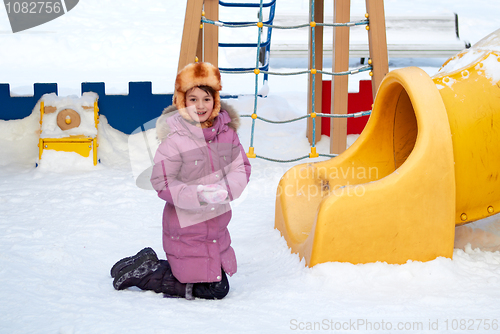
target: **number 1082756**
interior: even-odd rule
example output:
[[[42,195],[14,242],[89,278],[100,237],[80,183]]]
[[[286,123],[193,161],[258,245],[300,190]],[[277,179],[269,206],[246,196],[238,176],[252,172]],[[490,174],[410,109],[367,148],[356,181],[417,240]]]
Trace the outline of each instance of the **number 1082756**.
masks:
[[[15,14],[53,14],[53,13],[57,14],[64,10],[62,6],[61,2],[57,1],[53,2],[30,1],[30,2],[25,1],[23,2],[14,1],[12,2],[6,2],[5,5],[8,14],[14,13]]]

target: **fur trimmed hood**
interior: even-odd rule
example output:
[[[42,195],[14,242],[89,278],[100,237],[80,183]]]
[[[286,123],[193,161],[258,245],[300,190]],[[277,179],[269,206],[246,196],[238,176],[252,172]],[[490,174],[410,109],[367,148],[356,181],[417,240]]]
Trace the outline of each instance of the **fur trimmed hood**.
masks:
[[[175,105],[171,105],[163,110],[162,115],[158,119],[156,123],[156,132],[158,140],[161,142],[170,134],[171,130],[166,119],[178,113],[178,109]],[[225,110],[228,114],[231,120],[227,125],[235,131],[237,131],[240,126],[240,117],[237,111],[229,104],[221,100],[221,110]]]
[[[202,127],[212,127],[212,121],[218,114],[221,109],[220,96],[219,92],[222,88],[221,81],[221,75],[218,68],[207,62],[198,62],[186,65],[182,70],[178,72],[175,82],[175,90],[173,98],[173,103],[177,108],[182,116],[186,119],[190,120],[191,118],[184,108],[186,108],[186,93],[194,87],[205,86],[211,87],[214,91],[213,95],[214,103],[212,113],[207,121],[202,123]]]

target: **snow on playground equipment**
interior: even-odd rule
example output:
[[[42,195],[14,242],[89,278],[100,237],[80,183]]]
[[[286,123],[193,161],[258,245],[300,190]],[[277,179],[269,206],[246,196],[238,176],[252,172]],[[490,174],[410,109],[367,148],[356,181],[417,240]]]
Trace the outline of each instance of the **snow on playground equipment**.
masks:
[[[449,60],[434,77],[430,78],[423,70],[413,67],[396,70],[388,74],[381,83],[369,121],[357,141],[348,149],[337,157],[324,162],[298,165],[287,171],[280,182],[277,195],[275,227],[281,231],[291,249],[305,259],[308,266],[331,261],[362,263],[381,261],[389,263],[404,263],[409,260],[426,261],[442,256],[452,258],[455,226],[490,216],[500,211],[500,103],[500,29]]]
[[[109,95],[105,93],[105,84],[102,82],[85,82],[81,84],[81,91],[82,95],[87,92],[93,92],[97,94],[99,98],[99,115],[104,116],[109,124],[115,129],[127,134],[131,134],[136,129],[142,126],[158,116],[164,108],[172,103],[173,94],[152,94],[152,82],[129,82],[128,94],[113,94]],[[56,83],[34,83],[34,94],[31,96],[13,96],[10,92],[10,84],[0,83],[0,103],[2,107],[0,110],[0,119],[5,120],[21,119],[30,115],[33,111],[33,109],[43,95],[53,93],[57,95],[58,89]],[[36,112],[39,112],[38,107]]]
[[[129,82],[129,93],[126,95],[109,95],[105,94],[105,84],[101,82],[86,82],[81,84],[81,88],[82,96],[88,93],[96,94],[99,99],[99,103],[98,107],[100,117],[105,116],[105,120],[115,129],[120,131],[126,134],[130,134],[139,127],[142,131],[146,130],[145,125],[155,127],[149,121],[157,117],[165,107],[171,104],[172,100],[172,94],[152,94],[152,82]],[[0,119],[5,120],[21,119],[28,116],[33,112],[40,113],[41,111],[36,105],[42,97],[47,98],[48,94],[53,95],[53,99],[56,98],[58,89],[56,83],[34,83],[34,94],[31,96],[12,96],[10,92],[10,88],[9,84],[0,84],[0,103],[2,107],[0,110]],[[56,120],[50,124],[57,127]],[[41,117],[46,119],[47,115]],[[51,137],[47,135],[40,138],[47,137]],[[45,146],[42,144],[41,149]],[[44,103],[47,106],[46,100]]]
[[[383,0],[366,0],[366,19],[356,22],[350,22],[350,0],[336,0],[334,8],[334,23],[323,23],[323,1],[317,0],[311,1],[310,14],[310,22],[293,26],[275,26],[273,22],[275,0],[265,3],[261,0],[258,4],[234,4],[211,0],[188,0],[178,68],[179,70],[189,63],[200,60],[218,64],[218,46],[229,46],[218,44],[217,27],[238,28],[252,26],[258,27],[257,44],[248,44],[248,47],[257,47],[255,68],[221,69],[221,73],[255,73],[254,112],[250,115],[240,115],[244,117],[252,117],[252,124],[250,144],[247,156],[251,158],[257,157],[280,162],[295,161],[309,157],[332,156],[345,150],[347,133],[346,118],[365,116],[370,112],[347,114],[347,75],[369,70],[372,77],[373,93],[374,95],[382,79],[388,70],[387,50],[385,31]],[[307,116],[280,122],[267,120],[257,115],[258,78],[259,74],[270,75],[290,75],[309,74],[309,104]],[[299,120],[308,117],[308,136],[311,142],[311,151],[309,155],[289,160],[277,160],[256,155],[253,144],[255,124],[257,119],[272,123],[286,123]],[[310,28],[311,34],[309,50],[311,69],[293,73],[278,73],[259,67],[259,59],[268,60],[268,49],[270,45],[270,29],[297,29],[305,27]],[[368,32],[370,55],[369,65],[350,70],[348,50],[349,38],[349,26],[365,25]],[[259,7],[259,22],[222,22],[218,20],[218,4],[226,6],[251,7]],[[323,71],[323,37],[322,33],[324,25],[334,27],[334,37],[335,53],[333,59],[333,72]],[[332,109],[336,114],[317,113],[316,110],[321,110],[322,94],[322,81],[316,79],[316,75],[328,74],[334,77],[332,87]],[[316,122],[317,117],[337,118],[331,122],[331,137],[330,154],[317,154],[315,144],[321,136],[321,122]],[[263,8],[272,6],[269,19],[263,22]],[[263,43],[261,37],[264,26],[268,29],[268,40]],[[261,56],[261,46],[265,51],[265,57]],[[269,67],[266,62],[263,67]]]
[[[68,152],[75,152],[85,157],[89,157],[91,150],[93,153],[93,164],[97,165],[97,129],[99,121],[98,96],[94,93],[84,93],[81,98],[75,97],[59,97],[54,93],[42,95],[40,102],[40,124],[39,153],[39,160],[42,159],[43,150],[52,150]]]

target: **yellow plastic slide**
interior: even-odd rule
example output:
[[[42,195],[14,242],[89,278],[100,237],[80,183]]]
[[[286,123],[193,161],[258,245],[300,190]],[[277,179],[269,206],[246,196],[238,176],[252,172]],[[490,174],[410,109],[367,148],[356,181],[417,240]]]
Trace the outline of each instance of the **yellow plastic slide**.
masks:
[[[455,226],[493,215],[500,210],[500,28],[469,49],[448,60],[433,79],[419,68],[413,67],[391,71],[381,83],[370,118],[362,134],[350,148],[335,158],[322,162],[298,165],[287,171],[281,180],[277,191],[275,227],[281,231],[291,249],[305,259],[308,266],[331,261],[358,263],[378,262],[404,263],[409,260],[428,261],[440,256],[452,257]]]

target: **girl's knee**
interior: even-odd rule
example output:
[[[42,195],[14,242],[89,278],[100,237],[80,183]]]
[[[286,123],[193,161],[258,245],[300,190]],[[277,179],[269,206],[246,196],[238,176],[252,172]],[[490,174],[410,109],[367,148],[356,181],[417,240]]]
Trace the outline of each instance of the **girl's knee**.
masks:
[[[207,299],[223,299],[228,294],[229,290],[229,283],[226,275],[223,273],[221,282],[203,283],[198,283],[194,284],[193,289],[193,296],[195,297]]]
[[[212,292],[214,297],[214,299],[223,299],[228,294],[229,290],[229,283],[227,279],[227,277],[224,281],[224,279],[220,282],[213,283],[213,287],[211,287]]]

